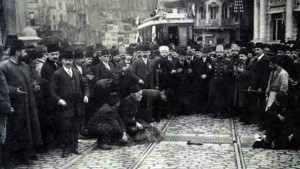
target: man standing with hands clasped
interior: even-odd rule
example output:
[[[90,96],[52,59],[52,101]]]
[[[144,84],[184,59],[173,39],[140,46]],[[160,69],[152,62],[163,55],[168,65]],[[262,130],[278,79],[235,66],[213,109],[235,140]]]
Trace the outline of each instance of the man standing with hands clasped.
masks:
[[[51,95],[54,99],[57,104],[59,113],[60,124],[60,128],[62,135],[62,142],[64,146],[62,152],[62,156],[63,158],[67,157],[70,153],[80,154],[77,149],[78,147],[78,140],[79,118],[84,112],[84,104],[88,103],[89,91],[88,85],[84,85],[85,81],[81,74],[76,70],[72,68],[73,62],[73,51],[67,50],[60,54],[60,58],[62,62],[63,67],[56,71],[52,76],[50,87],[50,91]],[[82,91],[81,87],[85,87]]]

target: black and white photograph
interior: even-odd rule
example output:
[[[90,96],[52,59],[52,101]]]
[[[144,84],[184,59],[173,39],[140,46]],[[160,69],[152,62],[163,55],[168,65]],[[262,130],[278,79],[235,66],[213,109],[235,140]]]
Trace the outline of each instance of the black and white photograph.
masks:
[[[0,169],[300,169],[300,66],[300,0],[0,0]]]

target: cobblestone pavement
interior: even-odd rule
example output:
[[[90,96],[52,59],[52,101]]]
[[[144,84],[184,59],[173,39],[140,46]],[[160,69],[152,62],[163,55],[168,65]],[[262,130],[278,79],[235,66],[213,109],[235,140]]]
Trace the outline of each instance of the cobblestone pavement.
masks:
[[[171,169],[186,169],[190,168],[197,169],[232,169],[236,168],[235,165],[235,159],[234,155],[233,146],[229,144],[204,144],[203,146],[193,145],[191,146],[186,144],[186,142],[162,142],[156,146],[154,150],[150,153],[146,159],[139,168],[142,169],[161,169],[166,168]]]
[[[180,116],[175,118],[170,125],[167,130],[167,134],[181,134],[202,135],[229,135],[231,134],[230,125],[230,120],[228,119],[224,119],[212,118],[208,116],[204,115],[190,115],[188,116]]]
[[[187,116],[175,117],[168,127],[165,134],[165,138],[162,142],[155,144],[149,154],[144,154],[150,145],[136,145],[128,147],[120,147],[114,146],[112,150],[107,151],[96,149],[92,151],[86,151],[95,145],[95,140],[81,140],[79,147],[81,151],[90,152],[80,156],[73,155],[65,159],[60,158],[61,150],[57,150],[53,151],[49,154],[40,155],[40,159],[34,166],[20,166],[17,168],[62,168],[62,167],[74,169],[125,169],[129,168],[141,160],[141,155],[145,155],[145,159],[139,163],[139,168],[144,169],[182,168],[199,169],[205,169],[209,168],[214,169],[236,169],[236,160],[234,148],[231,136],[231,130],[230,119],[222,119],[214,118],[204,115],[191,115]],[[252,144],[242,144],[243,158],[247,169],[264,169],[269,168],[273,169],[282,168],[300,168],[300,157],[298,151],[284,150],[274,150],[254,149],[250,148]],[[251,143],[256,133],[262,134],[255,125],[245,125],[235,120],[238,134],[242,142],[246,140]],[[196,141],[206,140],[202,146],[196,145],[187,145],[188,140]],[[157,128],[162,130],[169,120],[163,120],[157,124]],[[68,163],[71,165],[66,165]]]
[[[243,154],[247,168],[248,169],[272,169],[270,168],[277,169],[299,169],[300,167],[300,157],[297,151],[289,150],[271,150],[259,149],[243,148]]]
[[[38,154],[38,156],[39,160],[34,162],[34,164],[29,166],[22,165],[17,167],[17,169],[45,169],[59,169],[63,167],[65,165],[78,157],[78,155],[72,154],[70,154],[70,156],[66,158],[61,158],[61,153],[62,153],[61,149],[56,149],[54,150],[53,150],[48,153],[42,154]],[[91,139],[89,140],[79,140],[79,146],[78,150],[83,153],[93,146],[95,144],[96,140],[95,139]]]

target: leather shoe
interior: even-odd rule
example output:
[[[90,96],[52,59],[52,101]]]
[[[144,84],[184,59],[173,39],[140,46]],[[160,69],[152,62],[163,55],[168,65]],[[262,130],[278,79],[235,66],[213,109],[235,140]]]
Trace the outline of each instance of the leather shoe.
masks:
[[[77,155],[81,155],[81,154],[78,150],[74,150],[71,152]]]
[[[111,146],[110,146],[106,144],[102,144],[97,146],[99,147],[99,148],[103,150],[111,150],[112,149]]]
[[[62,154],[62,158],[64,158],[68,157],[69,153],[68,151],[63,151]]]

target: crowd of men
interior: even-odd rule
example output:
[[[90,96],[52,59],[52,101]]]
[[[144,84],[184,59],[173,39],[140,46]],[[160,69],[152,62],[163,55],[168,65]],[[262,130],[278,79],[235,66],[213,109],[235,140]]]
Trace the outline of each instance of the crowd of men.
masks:
[[[81,154],[78,150],[78,134],[82,137],[96,137],[99,148],[109,150],[113,144],[124,145],[130,142],[158,141],[161,137],[160,133],[155,126],[162,118],[169,118],[173,115],[204,114],[209,114],[214,117],[223,118],[231,116],[237,116],[247,124],[258,124],[262,130],[266,130],[266,137],[263,138],[264,146],[274,148],[299,148],[300,139],[299,110],[299,95],[298,83],[300,75],[300,47],[295,40],[287,43],[270,45],[260,43],[256,43],[209,46],[210,47],[191,46],[180,48],[145,44],[114,47],[110,49],[100,44],[83,48],[76,49],[71,45],[47,44],[40,44],[36,46],[26,46],[16,38],[6,48],[4,58],[0,65],[0,156],[1,167],[4,162],[8,169],[15,162],[27,164],[37,159],[36,153],[47,152],[51,146],[62,148],[62,158],[68,157],[70,153]]]

